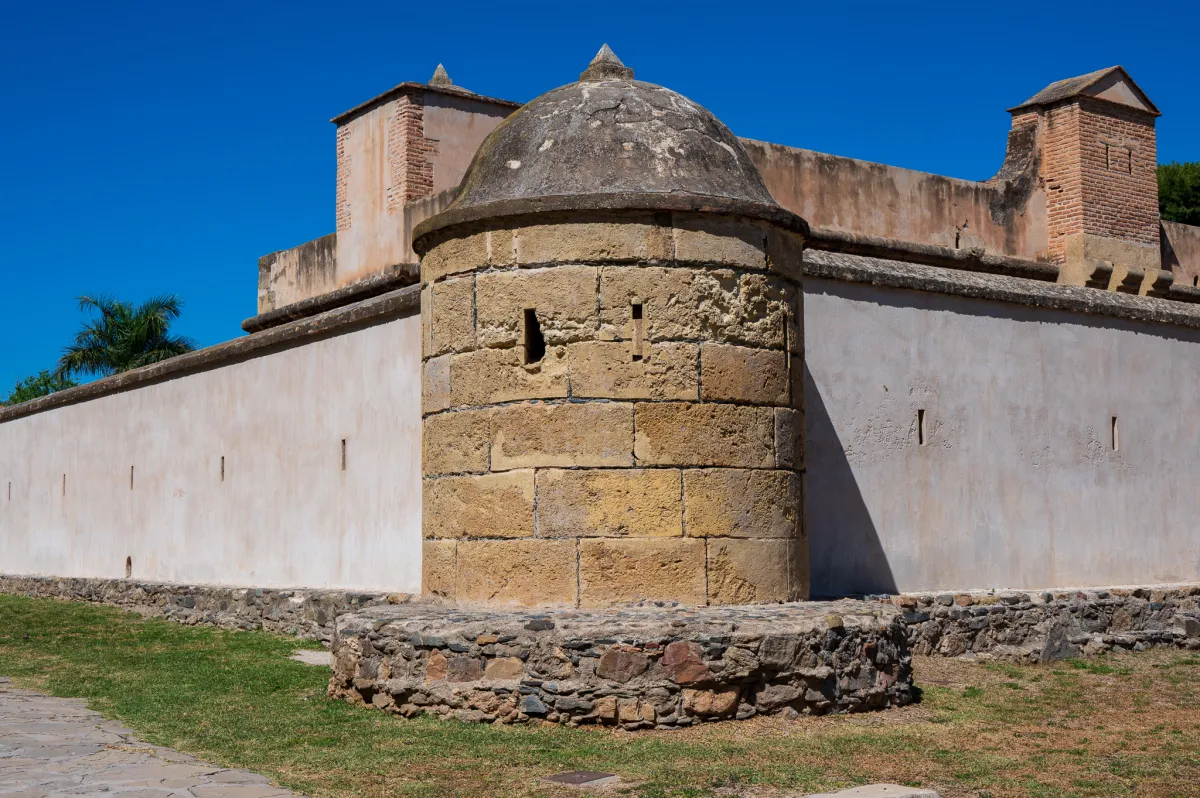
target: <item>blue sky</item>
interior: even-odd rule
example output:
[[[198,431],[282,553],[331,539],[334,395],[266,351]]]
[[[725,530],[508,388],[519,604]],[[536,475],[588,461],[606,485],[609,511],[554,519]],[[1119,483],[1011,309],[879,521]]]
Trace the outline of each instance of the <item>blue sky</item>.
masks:
[[[481,3],[55,2],[7,3],[0,15],[0,150],[4,161],[0,208],[0,396],[19,378],[52,364],[81,320],[73,297],[99,291],[134,301],[166,291],[181,294],[187,305],[179,330],[208,345],[240,335],[239,322],[254,313],[257,257],[331,232],[334,227],[334,130],[329,118],[404,80],[425,80],[442,61],[456,83],[483,94],[523,101],[575,78],[605,40],[640,78],[666,85],[707,106],[739,135],[965,178],[987,179],[1002,161],[1009,108],[1058,79],[1121,63],[1164,112],[1159,124],[1159,160],[1200,160],[1200,95],[1196,83],[1194,38],[1200,14],[1194,3],[863,3]]]

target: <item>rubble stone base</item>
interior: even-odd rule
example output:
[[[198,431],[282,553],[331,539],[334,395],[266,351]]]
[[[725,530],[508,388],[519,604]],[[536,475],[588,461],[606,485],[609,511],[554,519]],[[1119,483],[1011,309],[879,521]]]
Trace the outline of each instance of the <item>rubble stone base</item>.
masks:
[[[883,601],[898,607],[908,634],[909,647],[914,654],[941,656],[979,655],[1018,662],[1044,662],[1124,650],[1140,651],[1154,646],[1169,646],[1200,650],[1200,585],[1183,585],[1044,591],[1021,591],[924,594],[882,597]]]
[[[466,611],[425,605],[368,608],[340,616],[333,641],[334,671],[328,694],[406,717],[429,713],[475,722],[577,724],[602,723],[633,729],[682,727],[703,721],[781,713],[790,715],[861,711],[911,703],[914,697],[910,659],[899,609],[882,603],[845,600],[751,607],[705,608],[644,607],[616,610],[535,612]]]
[[[685,608],[659,605],[587,611],[467,611],[403,594],[176,584],[129,580],[0,575],[0,593],[104,603],[183,623],[270,631],[328,642],[335,656],[329,695],[407,716],[428,712],[478,722],[601,723],[633,728],[676,727],[709,720],[749,717],[758,713],[809,714],[858,711],[908,704],[914,696],[909,654],[1040,662],[1162,645],[1200,651],[1200,584],[1075,590],[933,593],[754,606]]]
[[[201,624],[248,630],[260,629],[328,642],[332,636],[336,617],[345,612],[370,606],[409,601],[410,595],[327,590],[258,588],[147,582],[124,579],[71,578],[32,576],[0,575],[0,593],[94,602],[126,608],[190,625]]]

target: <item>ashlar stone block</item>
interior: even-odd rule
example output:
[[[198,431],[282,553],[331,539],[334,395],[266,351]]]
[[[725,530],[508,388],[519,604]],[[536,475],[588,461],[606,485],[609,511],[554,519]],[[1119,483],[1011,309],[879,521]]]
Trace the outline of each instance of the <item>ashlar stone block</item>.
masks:
[[[487,471],[489,467],[491,436],[489,408],[451,412],[429,416],[423,420],[422,449],[423,474],[428,475]]]
[[[516,540],[498,541],[474,540],[459,542],[456,592],[459,602],[520,606],[574,606],[577,594],[577,561],[575,540]]]
[[[476,475],[432,477],[424,481],[422,495],[422,525],[425,538],[509,538],[532,537],[534,533],[535,480],[532,469]]]
[[[534,467],[627,467],[633,465],[633,404],[602,402],[573,402],[558,404],[532,403],[498,407],[493,411],[492,426],[491,466],[494,471]]]
[[[600,338],[610,340],[633,340],[633,304],[641,305],[645,340],[653,342],[668,340],[723,340],[724,330],[736,322],[738,315],[738,278],[731,270],[675,267],[637,266],[633,267],[601,267],[600,272]]]
[[[430,341],[432,355],[469,351],[475,349],[474,276],[448,279],[431,286]]]
[[[788,354],[781,350],[769,350],[725,344],[704,344],[701,348],[701,399],[736,401],[758,404],[785,406],[789,404],[789,385]]]
[[[640,353],[634,351],[632,342],[588,341],[568,346],[572,396],[583,398],[696,400],[698,396],[698,345],[686,343],[643,343]]]
[[[802,471],[805,467],[805,421],[802,409],[776,408],[774,416],[775,428],[775,438],[776,468]],[[797,401],[795,392],[792,400]]]
[[[684,498],[686,535],[696,537],[791,538],[798,534],[801,501],[799,477],[795,472],[759,469],[704,469],[684,471]]]
[[[774,421],[772,408],[737,405],[675,402],[637,403],[635,453],[639,464],[771,468],[774,464]]]
[[[621,539],[597,538],[580,540],[580,605],[584,607],[603,607],[644,600],[674,600],[691,605],[705,604],[705,541],[692,539],[636,538]]]
[[[533,364],[524,364],[521,349],[483,349],[453,356],[450,365],[450,404],[455,407],[474,406],[529,399],[567,398],[569,391],[569,369],[566,349],[562,346],[549,348],[542,359]]]
[[[676,215],[674,223],[675,257],[677,261],[721,265],[760,270],[767,268],[766,229],[760,225],[717,217],[692,217]]]
[[[423,414],[435,413],[449,408],[451,404],[451,384],[450,355],[445,355],[440,357],[428,359],[422,363],[422,410]]]
[[[633,469],[569,470],[547,469],[537,473],[539,536],[544,537],[678,537],[683,534],[682,519],[681,472],[673,469]]]
[[[752,346],[775,349],[789,348],[793,353],[803,353],[802,313],[800,306],[800,290],[793,282],[776,275],[763,273],[741,274],[739,281],[739,302],[737,323],[728,327],[726,340]]]
[[[805,238],[801,235],[792,231],[773,226],[769,226],[767,230],[767,258],[768,266],[771,270],[794,279],[800,278],[802,271],[803,252],[806,244]]]
[[[430,357],[432,348],[431,345],[430,332],[432,324],[432,290],[430,286],[426,286],[421,289],[421,334],[422,356],[423,359]]]
[[[531,310],[535,314],[541,335],[549,347],[594,338],[596,329],[596,268],[585,266],[558,266],[550,268],[519,270],[480,274],[476,282],[476,304],[478,345],[482,347],[519,347],[524,345],[526,311]]]
[[[450,600],[455,599],[456,562],[457,540],[428,539],[423,541],[422,550],[422,594]]]
[[[439,244],[424,255],[421,260],[421,275],[422,285],[428,285],[449,275],[462,273],[474,270],[486,265],[488,260],[487,233],[480,233],[468,236],[452,238]]]
[[[742,604],[784,602],[789,600],[792,594],[790,583],[792,540],[774,540],[717,539],[708,540],[708,590],[710,602],[714,604]]]
[[[535,225],[516,230],[516,258],[521,265],[553,263],[665,260],[671,257],[672,250],[671,231],[669,227],[623,220]]]

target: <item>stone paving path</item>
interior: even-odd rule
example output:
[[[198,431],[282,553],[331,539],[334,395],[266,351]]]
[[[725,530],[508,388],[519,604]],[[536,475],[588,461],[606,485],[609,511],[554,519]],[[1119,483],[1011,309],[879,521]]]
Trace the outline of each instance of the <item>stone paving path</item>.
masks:
[[[297,794],[272,785],[267,778],[250,772],[216,767],[179,752],[142,743],[135,738],[132,731],[86,708],[83,700],[56,698],[13,688],[7,678],[0,678],[0,794],[47,798],[54,796],[121,796],[125,798],[165,798],[172,795],[193,798],[287,798]]]

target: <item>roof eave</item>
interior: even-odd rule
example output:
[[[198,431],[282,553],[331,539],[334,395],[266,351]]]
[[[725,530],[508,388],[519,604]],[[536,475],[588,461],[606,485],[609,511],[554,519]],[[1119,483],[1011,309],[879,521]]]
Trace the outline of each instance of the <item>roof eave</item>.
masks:
[[[482,95],[453,86],[438,86],[416,82],[406,81],[334,117],[329,121],[339,125],[369,110],[400,96],[418,93],[433,93],[465,99],[469,99],[513,109],[519,108],[521,103]]]

